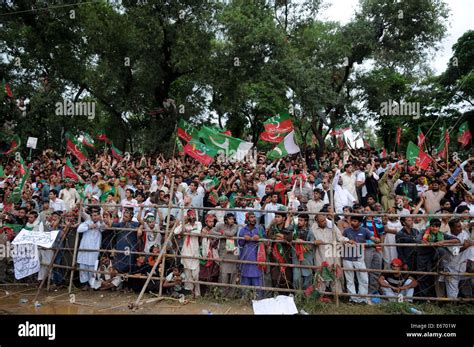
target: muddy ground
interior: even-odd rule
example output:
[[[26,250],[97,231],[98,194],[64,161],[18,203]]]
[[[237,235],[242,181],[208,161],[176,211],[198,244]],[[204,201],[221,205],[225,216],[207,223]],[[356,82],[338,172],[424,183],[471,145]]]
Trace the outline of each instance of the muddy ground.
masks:
[[[225,298],[215,299],[209,297],[191,301],[184,305],[176,299],[167,297],[163,300],[159,300],[155,295],[145,294],[143,298],[144,303],[135,311],[129,310],[129,304],[136,301],[138,294],[118,292],[82,291],[77,289],[73,291],[74,297],[69,294],[66,288],[42,290],[37,300],[40,305],[35,305],[34,300],[37,290],[37,285],[32,284],[28,285],[0,285],[0,314],[102,314],[106,315],[119,314],[201,314],[234,315],[238,314],[249,315],[254,314],[250,300],[239,299],[235,300],[229,300]],[[341,302],[338,307],[333,303],[323,303],[312,301],[301,302],[296,300],[298,309],[314,314],[407,314],[410,307],[415,307],[425,314],[474,314],[474,304],[440,305],[434,304],[406,305],[389,304],[383,305],[357,305]]]

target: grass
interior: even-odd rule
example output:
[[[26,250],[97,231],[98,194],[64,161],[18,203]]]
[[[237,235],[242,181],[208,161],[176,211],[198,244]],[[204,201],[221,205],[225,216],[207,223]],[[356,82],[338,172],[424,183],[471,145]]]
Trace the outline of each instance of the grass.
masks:
[[[339,308],[334,302],[328,303],[324,303],[314,299],[300,295],[295,295],[295,303],[299,310],[303,310],[311,314],[402,314],[415,315],[410,310],[412,307],[424,314],[449,315],[459,314],[462,315],[470,315],[474,314],[474,305],[469,303],[458,304],[450,303],[411,303],[405,302],[401,303],[395,302],[387,302],[375,305],[357,304],[349,303],[343,299],[340,301]]]

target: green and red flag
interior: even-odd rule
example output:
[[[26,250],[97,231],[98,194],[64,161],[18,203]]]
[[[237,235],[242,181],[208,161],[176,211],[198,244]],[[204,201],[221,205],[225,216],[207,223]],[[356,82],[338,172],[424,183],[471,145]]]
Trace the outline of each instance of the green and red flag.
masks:
[[[72,179],[75,183],[76,182],[84,183],[84,181],[75,170],[74,167],[69,158],[67,158],[66,163],[66,164],[63,168],[62,172],[62,176],[65,177]]]
[[[71,152],[81,163],[85,162],[87,159],[87,153],[85,149],[83,148],[81,143],[69,133],[66,133],[67,149],[67,151]]]
[[[282,134],[274,134],[274,135],[268,132],[265,132],[265,131],[260,134],[260,139],[263,141],[274,143],[280,143],[284,138],[287,134],[288,133]]]
[[[22,176],[26,174],[27,168],[27,166],[24,161],[22,157],[20,155],[19,159],[20,163],[20,173]]]
[[[425,141],[425,136],[421,130],[420,126],[419,128],[418,126],[418,132],[417,137],[418,147],[422,148],[423,145]]]
[[[350,127],[338,126],[339,127],[335,127],[329,134],[331,136],[336,136],[344,134],[344,132],[345,132],[351,129]]]
[[[198,133],[196,129],[187,122],[182,119],[180,119],[178,124],[177,135],[181,138],[187,142],[188,142],[192,139],[198,137],[197,133]]]
[[[463,147],[467,145],[468,145],[472,138],[472,135],[470,131],[468,122],[467,121],[463,123],[462,123],[459,129],[458,134],[457,140],[461,143]]]
[[[447,149],[449,145],[450,140],[449,135],[448,129],[445,129],[443,126],[441,133],[440,144],[437,149],[438,155],[441,158],[445,158],[447,154]]]
[[[29,166],[27,169],[26,167],[26,171],[22,178],[20,185],[15,187],[12,191],[8,199],[8,202],[15,203],[19,202],[20,201],[24,186],[29,176],[31,169]]]
[[[208,166],[213,162],[213,157],[217,155],[217,150],[198,141],[193,139],[187,143],[184,147],[184,152],[196,160],[205,165]]]
[[[282,113],[273,117],[272,117],[263,123],[265,131],[273,135],[280,134],[288,133],[292,131],[293,129],[293,124],[291,120],[289,115],[285,113]]]
[[[93,138],[87,133],[83,132],[82,135],[82,144],[90,148],[95,148],[95,144]]]
[[[120,161],[123,159],[123,152],[113,145],[111,142],[110,147],[112,154],[112,156],[116,159]]]
[[[180,139],[178,138],[180,137],[176,137],[175,142],[176,140],[176,145],[178,152],[178,153],[180,156],[184,155],[184,149]]]
[[[345,146],[345,142],[342,136],[338,136],[337,139],[337,140],[339,147],[340,150],[343,150]]]
[[[95,138],[100,141],[107,142],[105,143],[109,143],[111,142],[108,138],[105,132],[101,130],[97,132]]]
[[[214,176],[215,177],[211,177],[207,176],[206,177],[201,183],[203,187],[206,191],[208,191],[213,188],[218,186],[220,182],[218,178]]]
[[[2,96],[3,98],[3,94],[6,94],[9,98],[13,98],[13,95],[9,85],[5,80],[6,79],[2,79],[2,83],[0,87],[1,88]]]
[[[410,141],[407,147],[406,157],[410,164],[418,167],[422,169],[427,169],[431,161],[432,161],[430,157],[420,148],[412,142]]]
[[[396,137],[396,143],[399,147],[400,146],[401,134],[401,129],[402,128],[398,127]]]
[[[230,130],[224,130],[218,127],[214,126],[208,126],[208,128],[212,129],[219,133],[229,136],[232,136],[232,134]]]
[[[363,142],[366,149],[369,150],[371,149],[371,146],[368,140],[364,139],[363,138]]]
[[[5,151],[0,152],[0,155],[9,155],[16,151],[19,147],[21,143],[20,139],[18,135],[13,135],[8,141],[9,146],[7,150]]]
[[[232,137],[218,132],[211,128],[204,126],[199,131],[198,135],[208,147],[214,148],[216,151],[220,151],[224,153],[227,157],[232,158],[238,160],[243,160],[253,145],[253,143],[242,140],[238,138]]]
[[[218,202],[218,194],[216,192],[212,191],[211,191],[208,196],[208,200],[212,205],[216,206]]]

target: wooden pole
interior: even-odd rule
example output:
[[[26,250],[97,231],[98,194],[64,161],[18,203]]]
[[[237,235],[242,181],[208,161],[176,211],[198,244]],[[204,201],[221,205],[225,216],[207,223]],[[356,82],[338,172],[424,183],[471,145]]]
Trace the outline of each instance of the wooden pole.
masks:
[[[336,228],[334,214],[331,215],[332,225],[332,230],[333,240],[332,244],[333,248],[332,251],[335,253],[331,254],[334,256],[336,252],[337,246],[337,241]],[[338,283],[338,279],[336,275],[336,273],[334,279],[335,277],[334,284],[333,282],[334,287],[333,289],[336,302],[336,307],[339,307]],[[330,187],[330,193],[331,205],[333,212],[335,212],[334,193],[334,181],[335,177],[334,177]]]
[[[45,282],[48,282],[48,286],[49,288],[49,284],[50,272],[52,271],[54,263],[56,257],[59,252],[60,248],[58,248],[60,247],[56,248],[52,258],[49,264],[48,263],[48,268],[46,272],[46,277],[42,279],[42,280],[39,286],[36,294],[33,300],[33,303],[35,303],[38,297]],[[69,228],[68,227],[68,231],[62,234],[60,240],[60,245],[66,237],[69,232]]]
[[[166,252],[166,247],[162,247],[162,248],[156,261],[146,280],[138,297],[134,304],[131,304],[131,308],[134,309],[138,308],[141,299],[144,294],[153,274],[156,270],[156,269],[160,262]],[[170,238],[173,234],[169,232],[169,220],[171,211],[172,203],[172,198],[174,195],[174,185],[175,177],[173,176],[171,184],[171,188],[170,199],[168,206],[167,220],[165,243],[166,246],[168,244]],[[162,278],[164,274],[162,272],[161,276]],[[160,288],[163,286],[160,282]]]
[[[75,243],[74,247],[72,263],[72,268],[71,272],[70,277],[68,292],[71,293],[72,289],[73,279],[74,275],[74,271],[76,264],[77,253],[79,244],[79,234],[76,229]],[[80,206],[78,218],[78,224],[80,224],[82,216],[83,210],[83,204],[81,201]]]

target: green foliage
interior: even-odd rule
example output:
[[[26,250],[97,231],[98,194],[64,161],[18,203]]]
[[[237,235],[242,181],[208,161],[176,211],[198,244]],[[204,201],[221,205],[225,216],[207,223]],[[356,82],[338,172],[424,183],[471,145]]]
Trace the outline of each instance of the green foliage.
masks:
[[[473,96],[473,31],[467,32],[453,48],[458,65],[453,65],[439,78],[426,73],[425,64],[428,51],[440,41],[446,30],[447,7],[441,0],[390,2],[379,0],[360,0],[360,7],[353,20],[346,24],[316,19],[323,1],[234,1],[230,2],[181,0],[177,1],[160,0],[141,2],[124,0],[120,6],[104,2],[90,2],[75,6],[53,8],[43,1],[23,0],[0,8],[6,19],[0,35],[0,50],[5,53],[0,61],[0,73],[9,83],[16,99],[21,97],[29,99],[26,117],[22,117],[13,100],[3,100],[0,106],[0,123],[13,118],[16,122],[15,131],[23,137],[34,136],[39,138],[39,148],[64,148],[62,133],[83,130],[93,134],[94,129],[103,128],[119,149],[135,152],[171,151],[178,117],[192,120],[195,125],[213,122],[232,131],[234,135],[256,142],[267,118],[283,111],[292,111],[298,137],[310,143],[312,135],[316,136],[320,150],[324,149],[326,136],[331,129],[346,122],[352,124],[355,130],[363,130],[369,117],[378,125],[386,147],[394,139],[393,128],[413,122],[412,118],[387,119],[379,115],[380,103],[389,99],[421,102],[425,111],[438,110],[454,116],[458,111],[453,105]],[[96,117],[92,120],[84,116],[59,116],[54,113],[56,103],[64,100],[96,102]],[[360,69],[359,64],[369,63],[370,68]],[[428,123],[432,119],[422,119],[419,124]]]

